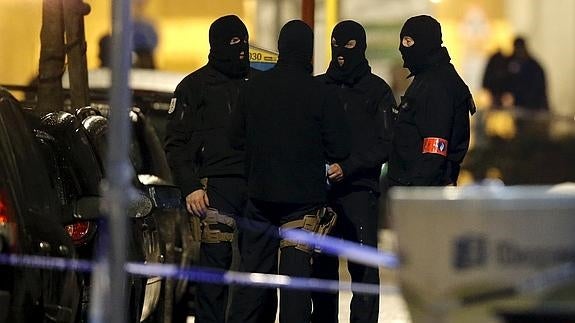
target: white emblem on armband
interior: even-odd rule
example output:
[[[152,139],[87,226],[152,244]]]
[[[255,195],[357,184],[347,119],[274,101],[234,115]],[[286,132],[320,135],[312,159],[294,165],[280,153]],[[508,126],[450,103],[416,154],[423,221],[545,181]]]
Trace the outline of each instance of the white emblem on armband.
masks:
[[[176,105],[177,98],[176,100],[176,98],[172,98],[170,102],[169,108],[168,110],[168,114],[170,114],[174,112]]]

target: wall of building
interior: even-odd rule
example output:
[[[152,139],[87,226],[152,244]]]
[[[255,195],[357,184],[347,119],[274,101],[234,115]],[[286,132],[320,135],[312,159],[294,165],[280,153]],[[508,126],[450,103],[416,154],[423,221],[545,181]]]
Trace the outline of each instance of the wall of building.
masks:
[[[213,20],[222,15],[235,14],[244,20],[249,30],[253,30],[252,23],[255,19],[255,0],[240,1],[236,0],[133,0],[135,16],[148,20],[155,25],[159,36],[159,42],[156,53],[156,60],[159,68],[176,71],[191,71],[206,63],[209,51],[208,34],[209,26]],[[42,0],[0,0],[0,42],[2,49],[0,53],[0,84],[27,84],[37,73],[40,48],[40,33],[42,16]],[[88,44],[87,55],[89,68],[98,67],[98,42],[101,37],[111,31],[111,0],[85,0],[91,7],[91,12],[85,19],[86,40]]]
[[[41,7],[39,0],[21,0],[17,1],[9,0],[0,0],[0,84],[27,84],[37,73],[40,48]]]
[[[238,15],[246,24],[249,30],[253,30],[251,22],[247,17],[243,1],[233,0],[192,0],[149,0],[144,9],[142,16],[152,20],[156,26],[160,35],[160,41],[157,53],[157,63],[160,68],[178,71],[192,70],[206,64],[209,51],[208,33],[210,24],[217,18],[224,15],[233,14]]]

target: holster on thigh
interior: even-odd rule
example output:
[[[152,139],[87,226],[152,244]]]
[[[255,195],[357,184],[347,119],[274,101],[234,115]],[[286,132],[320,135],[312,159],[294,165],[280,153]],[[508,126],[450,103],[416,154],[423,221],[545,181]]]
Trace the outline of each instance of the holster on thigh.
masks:
[[[217,209],[212,208],[208,208],[208,210],[205,218],[202,219],[202,230],[201,243],[214,243],[229,242],[233,241],[236,225],[235,221],[232,216],[218,211]],[[220,228],[223,225],[229,228],[228,232],[222,232]]]
[[[300,229],[315,233],[324,236],[330,232],[335,225],[337,217],[337,214],[329,207],[322,207],[312,214],[304,215],[303,219],[291,221],[286,223],[280,227],[283,230]],[[300,242],[282,239],[280,243],[280,248],[290,247],[294,247],[299,250],[309,253],[313,252],[316,246],[311,246]]]

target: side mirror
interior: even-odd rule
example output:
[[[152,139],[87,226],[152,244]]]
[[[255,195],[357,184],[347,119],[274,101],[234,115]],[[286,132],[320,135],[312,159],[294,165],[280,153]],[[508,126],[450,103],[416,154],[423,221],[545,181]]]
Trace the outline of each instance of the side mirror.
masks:
[[[130,201],[127,211],[128,216],[137,218],[144,217],[150,214],[153,208],[153,203],[151,199],[142,192],[138,191],[134,199]]]
[[[182,195],[179,188],[156,176],[145,174],[141,174],[137,176],[139,181],[143,186],[147,194],[152,201],[154,208],[171,209],[179,209],[184,207]]]
[[[146,188],[149,197],[153,203],[154,207],[164,209],[179,209],[183,207],[181,190],[178,187],[169,185],[147,185]]]
[[[97,196],[80,197],[75,203],[74,216],[75,219],[92,220],[100,219],[104,216],[100,208],[103,197]],[[130,201],[128,205],[127,212],[127,216],[138,218],[146,216],[150,214],[154,206],[152,200],[143,193],[142,192],[138,192],[137,196]]]

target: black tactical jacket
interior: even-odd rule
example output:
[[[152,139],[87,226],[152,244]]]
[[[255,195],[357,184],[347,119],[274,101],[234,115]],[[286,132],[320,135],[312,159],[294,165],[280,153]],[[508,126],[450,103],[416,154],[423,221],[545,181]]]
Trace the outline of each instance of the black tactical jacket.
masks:
[[[242,89],[237,109],[233,116],[230,131],[230,138],[234,147],[245,149],[248,184],[248,194],[250,198],[267,202],[304,204],[325,202],[327,197],[325,163],[338,162],[349,156],[349,131],[342,111],[334,108],[340,104],[335,95],[329,95],[325,86],[319,82],[301,65],[280,62],[272,69],[262,73],[248,82]]]
[[[391,183],[395,185],[436,186],[455,184],[459,173],[460,165],[468,149],[470,135],[469,114],[474,112],[475,108],[471,94],[467,86],[459,76],[450,62],[450,57],[444,47],[429,58],[427,66],[417,73],[412,83],[407,90],[395,112],[396,120],[394,128],[388,175]]]
[[[248,79],[233,79],[218,71],[208,64],[185,77],[177,86],[170,107],[166,129],[165,149],[174,180],[181,188],[184,196],[202,187],[200,183],[200,178],[214,176],[244,176],[244,157],[243,152],[231,148],[227,135],[227,129],[231,113],[235,107],[240,87]],[[250,76],[259,71],[251,69]]]
[[[382,164],[388,160],[391,138],[391,126],[392,110],[396,109],[396,102],[390,87],[383,79],[371,73],[367,73],[356,83],[350,86],[343,84],[338,84],[326,74],[316,76],[319,80],[335,90],[343,107],[351,132],[351,155],[346,159],[339,163],[344,174],[344,181],[335,185],[344,185],[348,187],[358,187],[367,188],[379,192],[379,180]]]

